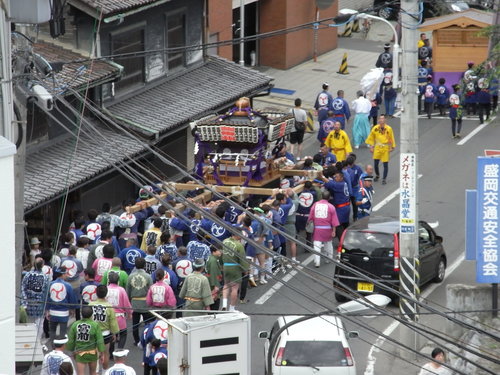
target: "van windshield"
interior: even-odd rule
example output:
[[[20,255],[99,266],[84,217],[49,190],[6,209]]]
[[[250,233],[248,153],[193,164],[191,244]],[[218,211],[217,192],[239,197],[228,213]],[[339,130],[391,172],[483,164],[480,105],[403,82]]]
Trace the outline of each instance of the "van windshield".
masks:
[[[393,256],[394,244],[394,237],[392,234],[362,231],[350,231],[348,230],[345,235],[343,245],[343,249],[350,254],[364,254],[375,257]]]
[[[287,341],[283,357],[283,364],[286,360],[286,366],[298,366],[321,367],[344,366],[348,364],[343,346],[340,341]]]

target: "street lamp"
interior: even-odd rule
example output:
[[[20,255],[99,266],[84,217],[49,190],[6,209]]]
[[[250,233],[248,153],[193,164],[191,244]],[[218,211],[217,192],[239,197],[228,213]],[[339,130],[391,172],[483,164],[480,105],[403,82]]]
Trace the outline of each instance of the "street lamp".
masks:
[[[392,31],[394,36],[393,59],[393,87],[397,89],[399,86],[399,55],[400,51],[399,40],[398,35],[393,25],[387,20],[381,17],[380,17],[365,13],[359,13],[358,11],[351,9],[339,9],[339,14],[356,18],[368,18],[378,20],[386,23],[390,27]]]

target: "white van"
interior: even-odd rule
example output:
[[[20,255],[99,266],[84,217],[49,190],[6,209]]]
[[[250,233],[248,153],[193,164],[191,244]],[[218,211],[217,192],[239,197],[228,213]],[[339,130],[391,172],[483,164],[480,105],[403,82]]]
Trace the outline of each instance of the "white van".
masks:
[[[266,375],[299,375],[317,374],[356,375],[355,362],[347,340],[345,328],[340,318],[334,316],[322,315],[302,321],[289,326],[280,333],[274,341],[276,335],[281,328],[304,316],[281,316],[274,324],[270,332],[264,331],[259,333],[259,338],[265,339],[265,351]],[[347,332],[347,337],[351,338],[358,337],[358,332]],[[272,365],[270,369],[268,364],[269,356],[271,354]],[[272,342],[276,343],[271,349],[270,345]]]

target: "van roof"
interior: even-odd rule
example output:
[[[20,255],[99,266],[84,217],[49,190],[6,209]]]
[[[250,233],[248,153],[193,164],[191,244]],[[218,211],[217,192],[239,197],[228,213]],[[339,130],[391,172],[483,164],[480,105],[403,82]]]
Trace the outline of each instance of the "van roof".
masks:
[[[287,333],[287,340],[293,339],[294,340],[305,340],[342,341],[345,336],[343,329],[343,325],[340,319],[337,316],[321,315],[290,326],[284,333]],[[303,316],[283,316],[281,319],[281,326],[302,317]]]

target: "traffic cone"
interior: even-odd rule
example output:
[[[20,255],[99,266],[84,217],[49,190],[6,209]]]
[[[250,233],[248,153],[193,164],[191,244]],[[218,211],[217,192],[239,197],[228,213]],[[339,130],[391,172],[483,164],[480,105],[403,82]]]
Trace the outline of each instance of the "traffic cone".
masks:
[[[339,69],[340,70],[336,73],[345,75],[349,74],[348,70],[347,57],[347,53],[344,53],[342,61],[340,65]]]
[[[345,27],[344,32],[340,35],[343,37],[350,37],[352,33],[352,29],[351,22],[348,22]]]
[[[357,19],[355,19],[352,27],[352,32],[358,33],[360,30],[359,24],[359,20]]]

